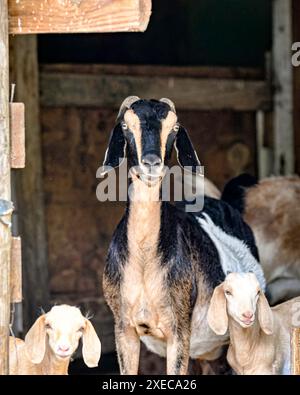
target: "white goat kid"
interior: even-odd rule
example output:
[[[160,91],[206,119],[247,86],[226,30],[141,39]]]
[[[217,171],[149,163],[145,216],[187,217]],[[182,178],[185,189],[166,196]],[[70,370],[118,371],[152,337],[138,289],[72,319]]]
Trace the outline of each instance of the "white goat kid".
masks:
[[[215,288],[211,301],[207,317],[209,325],[216,334],[223,335],[229,330],[230,342],[227,357],[228,362],[237,374],[246,374],[250,375],[261,374],[271,375],[278,374],[290,374],[290,337],[292,326],[292,316],[295,312],[293,307],[300,303],[300,298],[296,298],[272,308],[271,309],[254,273],[229,273],[222,284]]]
[[[97,367],[101,353],[101,343],[90,321],[82,315],[78,308],[66,305],[59,306],[55,306],[46,314],[44,314],[38,318],[27,334],[24,341],[20,339],[10,338],[10,374],[23,375],[64,375],[68,374],[68,368],[71,357],[78,347],[80,339],[82,338],[82,352],[84,361],[88,367]]]

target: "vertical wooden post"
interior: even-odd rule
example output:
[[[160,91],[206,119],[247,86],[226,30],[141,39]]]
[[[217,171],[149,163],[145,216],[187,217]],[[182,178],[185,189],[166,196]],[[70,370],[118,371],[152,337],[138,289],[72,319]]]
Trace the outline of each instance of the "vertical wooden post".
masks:
[[[300,174],[300,66],[296,67],[293,67],[294,85],[294,119],[295,141],[296,169],[296,173]],[[300,42],[300,4],[299,0],[293,0],[293,42]]]
[[[262,111],[258,111],[256,114],[256,131],[257,151],[258,173],[259,180],[263,178],[268,177],[272,174],[273,157],[271,148],[265,146],[265,134],[268,126],[266,121],[269,115]]]
[[[273,173],[276,175],[286,175],[294,173],[295,168],[294,157],[294,141],[293,118],[293,73],[291,60],[292,32],[292,0],[273,0],[273,66],[275,90],[274,99],[274,166]]]
[[[292,333],[291,347],[292,351],[292,374],[295,375],[300,375],[300,328],[293,328]]]
[[[10,287],[11,303],[22,303],[22,268],[21,241],[21,237],[13,237],[12,240],[11,254],[10,279]]]
[[[8,374],[8,342],[9,330],[10,308],[10,279],[11,233],[9,225],[11,212],[9,205],[11,195],[10,186],[10,145],[9,122],[9,60],[8,37],[8,15],[7,0],[0,0],[0,199],[2,199],[0,203],[0,215],[3,214],[0,218],[0,374]]]
[[[40,306],[47,310],[49,301],[47,250],[44,210],[44,200],[43,191],[42,168],[41,138],[39,112],[39,85],[37,51],[37,35],[19,36],[10,38],[10,56],[11,82],[16,84],[15,97],[16,101],[24,103],[25,107],[25,128],[26,162],[25,168],[20,170],[13,170],[13,179],[16,202],[16,208],[18,228],[18,233],[22,239],[23,285],[23,319],[25,332],[31,326],[40,313]]]

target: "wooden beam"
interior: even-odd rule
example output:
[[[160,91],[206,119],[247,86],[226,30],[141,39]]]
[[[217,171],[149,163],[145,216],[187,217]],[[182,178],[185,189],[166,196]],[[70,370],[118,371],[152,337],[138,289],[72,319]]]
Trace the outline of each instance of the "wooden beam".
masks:
[[[266,145],[267,134],[272,126],[268,123],[269,117],[270,119],[270,114],[263,111],[258,111],[256,114],[256,125],[257,161],[258,178],[260,179],[268,177],[272,175],[273,165],[273,152],[271,148]]]
[[[224,79],[265,80],[265,73],[263,68],[234,67],[198,66],[183,66],[139,65],[117,64],[64,64],[56,63],[54,64],[40,64],[40,72],[82,74],[107,75],[132,76],[140,76],[177,77],[201,78]]]
[[[11,142],[11,168],[25,168],[25,114],[24,103],[10,103],[10,120]]]
[[[8,374],[8,345],[9,331],[10,309],[10,268],[11,246],[10,216],[12,211],[10,205],[11,194],[10,185],[10,144],[9,121],[9,58],[8,35],[8,17],[7,0],[0,0],[0,200],[0,294],[0,375]]]
[[[95,32],[126,32],[133,31],[142,32],[146,30],[151,14],[151,0],[41,0],[37,1],[27,0],[9,0],[9,32],[13,34],[54,33]]]
[[[273,174],[278,175],[288,175],[294,173],[295,168],[294,151],[293,109],[293,74],[291,58],[292,36],[292,5],[291,0],[273,0],[273,60],[274,82],[275,91],[274,94],[274,163]]]
[[[44,212],[44,203],[42,169],[41,136],[40,130],[39,109],[38,69],[37,56],[37,39],[35,35],[29,36],[19,36],[11,37],[11,82],[16,84],[15,99],[25,104],[26,148],[26,165],[25,169],[13,171],[14,176],[18,224],[18,232],[22,238],[23,280],[23,293],[24,297],[23,306],[24,330],[28,329],[39,315],[41,307],[48,308],[49,304],[47,248]]]
[[[11,299],[11,303],[18,303],[22,302],[22,265],[21,242],[21,237],[14,237],[12,238],[11,261],[11,266],[10,285]]]
[[[291,347],[292,351],[292,374],[295,375],[300,375],[300,328],[293,328],[292,333]]]
[[[155,66],[151,76],[105,75],[63,72],[40,72],[41,106],[65,106],[110,107],[117,108],[125,97],[133,94],[145,98],[155,98],[168,97],[175,102],[177,108],[187,110],[219,110],[228,109],[238,111],[254,111],[260,109],[268,109],[271,104],[271,95],[270,90],[266,82],[258,80],[244,81],[246,80],[192,78],[165,76],[155,76]]]

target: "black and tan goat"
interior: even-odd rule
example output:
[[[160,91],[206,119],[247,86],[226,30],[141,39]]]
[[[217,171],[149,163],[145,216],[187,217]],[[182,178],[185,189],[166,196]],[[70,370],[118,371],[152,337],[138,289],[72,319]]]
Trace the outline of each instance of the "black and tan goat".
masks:
[[[112,133],[104,162],[104,166],[117,167],[121,158],[126,155],[130,166],[138,166],[140,171],[132,174],[131,196],[125,213],[112,238],[104,273],[103,286],[105,297],[114,314],[116,344],[121,374],[138,374],[140,339],[154,352],[167,357],[167,374],[186,374],[189,356],[202,359],[215,359],[219,356],[222,346],[228,342],[228,335],[218,336],[209,328],[206,318],[209,304],[214,288],[224,280],[226,271],[254,271],[264,287],[264,278],[258,262],[257,251],[250,228],[244,223],[238,212],[224,202],[206,197],[203,211],[193,214],[159,199],[164,167],[168,162],[174,144],[181,166],[191,166],[195,170],[200,163],[186,131],[178,122],[174,105],[169,99],[153,100],[142,100],[137,97],[128,97],[121,106],[116,125]],[[147,178],[151,173],[151,183]]]

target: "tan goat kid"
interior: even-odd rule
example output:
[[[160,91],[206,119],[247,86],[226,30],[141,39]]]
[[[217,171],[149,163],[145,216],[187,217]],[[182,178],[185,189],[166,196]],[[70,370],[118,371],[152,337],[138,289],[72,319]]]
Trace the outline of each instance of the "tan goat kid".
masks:
[[[90,321],[82,315],[78,308],[66,305],[55,306],[46,314],[44,314],[38,318],[27,334],[24,341],[20,339],[11,337],[10,342],[9,365],[10,374],[15,375],[64,375],[68,374],[68,369],[71,357],[78,347],[79,341],[82,337],[82,352],[84,361],[88,367],[94,367],[98,366],[101,352],[101,343]]]
[[[208,324],[217,335],[224,335],[229,329],[230,341],[227,357],[229,363],[236,373],[248,375],[262,374],[266,375],[287,374],[291,373],[290,360],[290,336],[293,325],[299,325],[300,297],[296,298],[272,308],[271,309],[265,296],[261,290],[255,274],[251,273],[229,273],[222,284],[215,288],[208,312]]]

